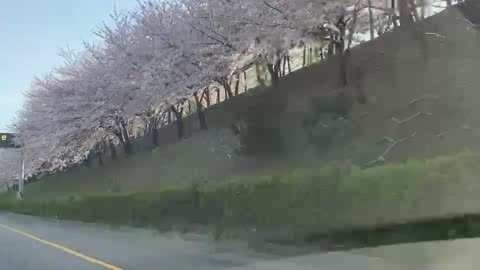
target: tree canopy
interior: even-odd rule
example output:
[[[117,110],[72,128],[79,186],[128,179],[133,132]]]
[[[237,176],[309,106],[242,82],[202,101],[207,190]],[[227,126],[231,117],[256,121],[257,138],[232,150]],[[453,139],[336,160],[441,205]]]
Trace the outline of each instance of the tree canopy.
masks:
[[[103,40],[98,44],[85,43],[83,51],[62,50],[60,54],[64,59],[64,64],[41,78],[35,78],[26,96],[24,107],[19,113],[14,126],[24,146],[28,174],[59,171],[85,160],[92,151],[100,151],[105,143],[126,144],[135,136],[135,119],[140,118],[146,130],[157,129],[166,123],[165,113],[180,101],[191,98],[199,92],[210,86],[223,89],[226,98],[234,94],[231,87],[232,78],[253,65],[263,65],[273,75],[282,60],[297,48],[320,41],[332,42],[332,37],[350,32],[363,31],[370,27],[383,28],[392,22],[388,20],[395,12],[382,0],[268,0],[264,1],[250,0],[241,1],[223,0],[180,0],[160,1],[139,1],[138,9],[132,12],[114,12],[111,16],[113,24],[103,24],[94,33]]]

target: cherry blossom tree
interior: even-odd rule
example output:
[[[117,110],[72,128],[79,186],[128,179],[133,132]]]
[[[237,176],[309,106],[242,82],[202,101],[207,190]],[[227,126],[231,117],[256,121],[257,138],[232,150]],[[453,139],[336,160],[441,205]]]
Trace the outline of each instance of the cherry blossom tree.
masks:
[[[253,66],[265,68],[269,74],[274,87],[279,81],[279,77],[285,75],[285,68],[290,66],[290,53],[296,48],[318,43],[328,43],[331,54],[343,52],[351,46],[353,33],[359,29],[376,26],[371,19],[391,11],[380,8],[383,2],[379,0],[343,0],[339,1],[297,0],[234,1],[230,0],[172,0],[168,1],[142,1],[135,12],[129,13],[113,11],[111,23],[101,25],[95,33],[102,41],[97,44],[85,43],[85,50],[77,54],[67,49],[60,53],[66,63],[43,77],[35,79],[26,95],[26,101],[18,116],[15,127],[25,147],[29,175],[45,171],[52,172],[64,169],[84,161],[93,155],[100,156],[107,146],[114,152],[116,144],[122,144],[126,153],[132,153],[132,139],[142,133],[137,132],[137,125],[142,124],[143,134],[153,133],[153,144],[159,145],[158,129],[175,118],[179,137],[183,136],[183,119],[185,112],[192,113],[192,103],[198,112],[201,129],[208,127],[203,111],[204,106],[210,105],[210,89],[215,89],[218,103],[222,88],[226,99],[239,93],[240,75]]]

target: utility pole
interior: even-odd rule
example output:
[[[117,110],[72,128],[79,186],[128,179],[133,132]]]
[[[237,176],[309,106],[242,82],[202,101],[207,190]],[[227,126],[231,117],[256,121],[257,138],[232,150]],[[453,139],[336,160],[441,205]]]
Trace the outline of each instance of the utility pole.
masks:
[[[17,198],[20,200],[24,199],[23,198],[24,190],[25,169],[24,150],[22,149],[20,149],[21,153],[21,168],[19,181],[18,186]]]

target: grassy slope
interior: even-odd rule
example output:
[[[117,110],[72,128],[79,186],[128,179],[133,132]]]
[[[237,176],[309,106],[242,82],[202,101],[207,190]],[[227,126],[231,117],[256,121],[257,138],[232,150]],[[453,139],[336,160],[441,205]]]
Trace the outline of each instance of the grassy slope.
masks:
[[[303,238],[312,233],[343,230],[353,228],[393,224],[480,212],[480,204],[478,198],[480,191],[480,184],[477,179],[480,174],[479,162],[480,156],[469,152],[464,152],[454,156],[446,156],[424,161],[414,160],[366,169],[353,168],[345,169],[328,166],[311,170],[298,169],[282,174],[237,178],[222,182],[204,183],[193,185],[173,185],[159,187],[148,192],[82,195],[70,196],[66,198],[37,199],[27,198],[20,202],[9,196],[3,195],[0,199],[0,208],[20,213],[89,221],[162,227],[171,225],[194,224],[212,225],[221,231],[233,228],[253,226],[260,231],[269,232],[283,230],[297,238]]]

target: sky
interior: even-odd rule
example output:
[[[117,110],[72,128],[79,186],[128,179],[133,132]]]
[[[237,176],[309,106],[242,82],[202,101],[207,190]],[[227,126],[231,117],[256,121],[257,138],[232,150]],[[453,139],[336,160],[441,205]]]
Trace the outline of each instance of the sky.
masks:
[[[62,60],[58,55],[59,49],[68,47],[75,50],[82,50],[82,41],[98,41],[92,31],[103,22],[109,22],[109,15],[115,7],[119,10],[134,10],[138,4],[136,0],[0,0],[0,132],[5,132],[15,116],[17,111],[21,109],[23,102],[23,93],[29,89],[30,84],[35,76],[43,76],[56,67],[62,64]]]

